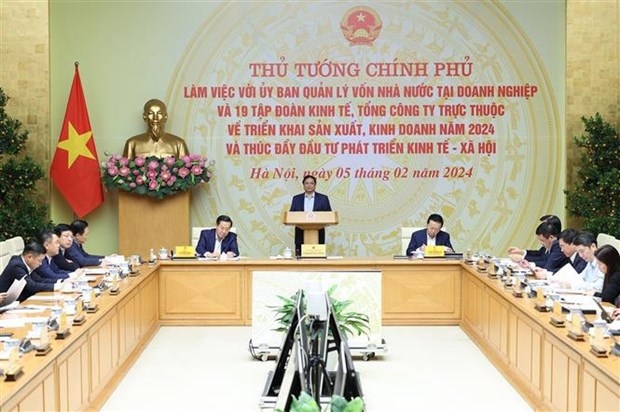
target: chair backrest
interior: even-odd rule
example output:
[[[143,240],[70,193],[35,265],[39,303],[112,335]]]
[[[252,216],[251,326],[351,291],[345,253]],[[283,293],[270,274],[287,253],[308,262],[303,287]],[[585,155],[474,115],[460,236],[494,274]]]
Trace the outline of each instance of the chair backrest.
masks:
[[[407,248],[410,242],[413,232],[414,232],[425,228],[423,227],[401,227],[401,254],[405,255],[406,253]]]
[[[616,248],[619,252],[620,250],[620,239],[618,239],[611,235],[603,233],[600,233],[597,237],[597,246],[600,247],[604,245],[609,244]]]
[[[192,227],[191,242],[192,245],[195,249],[200,238],[200,234],[203,230],[212,229],[215,227]],[[231,227],[230,231],[234,233],[236,233],[236,227]]]
[[[6,242],[7,241],[0,241],[0,275],[10,260],[11,255],[10,255],[8,246]]]
[[[7,245],[9,254],[11,256],[17,255],[21,255],[23,251],[24,247],[24,241],[22,237],[21,236],[17,236],[6,240],[5,241]]]

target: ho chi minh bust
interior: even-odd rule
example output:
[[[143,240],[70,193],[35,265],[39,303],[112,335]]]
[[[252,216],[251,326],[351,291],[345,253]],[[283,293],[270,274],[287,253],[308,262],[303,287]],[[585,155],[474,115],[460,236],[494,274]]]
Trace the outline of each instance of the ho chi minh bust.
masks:
[[[172,156],[179,158],[189,154],[187,146],[184,140],[178,136],[164,132],[164,126],[167,120],[167,112],[166,105],[161,101],[157,99],[151,99],[145,103],[144,107],[143,118],[147,125],[148,129],[146,133],[140,134],[129,138],[126,142],[123,154],[124,157],[133,158],[137,156],[150,156],[165,157]]]

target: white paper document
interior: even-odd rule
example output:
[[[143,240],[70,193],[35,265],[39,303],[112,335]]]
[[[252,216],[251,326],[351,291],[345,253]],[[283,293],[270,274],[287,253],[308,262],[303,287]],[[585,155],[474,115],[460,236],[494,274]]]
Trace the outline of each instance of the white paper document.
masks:
[[[111,256],[106,256],[104,260],[109,264],[114,265],[120,265],[126,262],[124,255],[109,255]]]
[[[585,287],[585,282],[581,276],[577,273],[572,264],[568,263],[559,270],[548,279],[552,283],[564,283],[569,284],[572,289],[579,289]]]
[[[7,305],[15,302],[23,290],[27,282],[25,276],[20,279],[15,279],[7,291],[7,296],[5,302]]]
[[[560,294],[560,301],[562,302],[562,306],[568,310],[574,309],[578,309],[584,312],[588,312],[595,313],[598,307],[592,296],[572,294]]]
[[[14,319],[0,319],[0,327],[5,328],[20,328],[24,327],[26,323],[24,318],[18,318]]]
[[[65,296],[56,294],[54,295],[34,295],[28,298],[27,301],[59,301],[64,300]]]
[[[47,309],[43,309],[24,307],[16,307],[18,308],[11,309],[10,312],[12,314],[32,314],[41,313],[45,311]]]

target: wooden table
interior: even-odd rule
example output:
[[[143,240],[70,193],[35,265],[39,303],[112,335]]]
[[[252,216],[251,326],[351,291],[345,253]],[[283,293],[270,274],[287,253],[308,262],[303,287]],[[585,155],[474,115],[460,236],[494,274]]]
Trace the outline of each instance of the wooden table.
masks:
[[[5,411],[40,410],[77,410],[100,407],[129,368],[160,325],[251,325],[252,275],[253,271],[319,271],[378,270],[382,272],[382,313],[384,325],[459,325],[534,408],[557,410],[617,410],[620,403],[620,358],[599,359],[589,352],[589,343],[569,340],[564,329],[557,329],[549,324],[549,314],[535,312],[533,300],[514,298],[500,283],[458,261],[430,260],[411,261],[386,258],[364,258],[333,260],[268,260],[254,259],[229,262],[208,262],[186,261],[162,262],[153,268],[142,267],[140,276],[123,280],[120,295],[102,297],[99,312],[87,315],[87,323],[75,328],[67,340],[52,342],[53,351],[45,357],[36,357],[31,353],[23,357],[25,375],[15,383],[0,382],[0,410]]]

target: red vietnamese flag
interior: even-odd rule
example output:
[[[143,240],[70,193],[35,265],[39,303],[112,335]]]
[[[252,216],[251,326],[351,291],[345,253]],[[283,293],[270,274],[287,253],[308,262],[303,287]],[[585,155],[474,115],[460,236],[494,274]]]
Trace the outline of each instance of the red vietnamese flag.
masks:
[[[99,206],[103,201],[103,191],[97,154],[81,83],[77,64],[76,62],[74,78],[67,105],[65,116],[57,146],[50,168],[50,175],[56,186],[78,217],[83,217]]]

